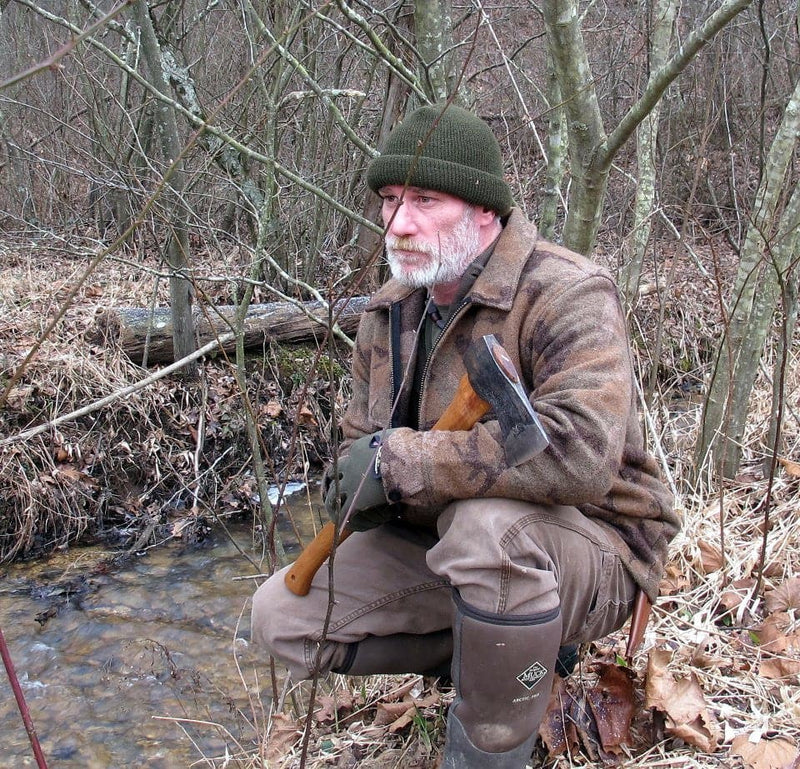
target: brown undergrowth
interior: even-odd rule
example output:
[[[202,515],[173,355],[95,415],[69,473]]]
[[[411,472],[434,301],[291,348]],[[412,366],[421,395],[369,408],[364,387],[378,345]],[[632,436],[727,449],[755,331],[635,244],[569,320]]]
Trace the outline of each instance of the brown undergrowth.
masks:
[[[0,391],[8,389],[12,377],[24,363],[23,375],[10,388],[0,414],[0,561],[39,556],[73,543],[97,541],[139,550],[178,535],[190,541],[201,537],[214,518],[260,514],[245,421],[244,401],[235,376],[235,363],[223,356],[205,360],[195,382],[168,376],[96,410],[21,440],[27,431],[116,394],[152,373],[134,365],[120,349],[97,338],[97,320],[105,310],[118,306],[149,307],[154,298],[162,306],[167,302],[166,281],[156,279],[158,262],[138,253],[105,262],[90,276],[65,314],[28,363],[24,360],[85,269],[89,244],[68,245],[45,237],[35,243],[3,242],[0,286]],[[271,346],[247,360],[248,401],[254,405],[270,483],[280,484],[318,472],[328,452],[329,388],[326,380],[306,380],[313,353],[298,347]],[[197,272],[218,275],[235,274],[242,268],[234,262],[223,264],[209,254]],[[204,286],[206,301],[229,301],[230,285],[220,278]]]

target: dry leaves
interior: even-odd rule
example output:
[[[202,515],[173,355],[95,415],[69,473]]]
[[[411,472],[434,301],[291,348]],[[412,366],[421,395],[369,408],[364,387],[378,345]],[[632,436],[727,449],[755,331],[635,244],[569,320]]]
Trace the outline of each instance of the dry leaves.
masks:
[[[422,713],[431,708],[437,709],[442,706],[442,695],[435,684],[429,692],[425,692],[420,685],[420,679],[413,679],[404,687],[391,693],[382,701],[378,702],[373,726],[388,726],[388,733],[396,733],[411,725],[417,715]]]
[[[621,746],[631,744],[630,728],[635,708],[632,672],[620,665],[604,664],[600,666],[600,676],[597,684],[588,691],[587,696],[597,727],[602,748],[607,754],[622,754]]]
[[[98,484],[92,477],[73,465],[67,464],[61,464],[53,469],[51,476],[57,480],[65,480],[74,483],[83,483],[92,488],[97,488]]]
[[[711,544],[705,540],[699,540],[698,547],[700,551],[701,563],[701,569],[704,574],[710,574],[720,570],[724,564],[724,559],[722,553],[719,548]]]
[[[674,564],[667,564],[663,578],[661,582],[659,591],[661,596],[668,596],[681,594],[691,588],[691,583],[685,571]]]
[[[619,756],[623,754],[623,747],[632,743],[630,729],[635,709],[635,697],[632,671],[618,664],[600,663],[595,667],[598,674],[597,682],[591,686],[581,687],[579,693],[570,692],[567,680],[557,679],[540,731],[540,735],[551,757],[563,755],[575,755],[582,745],[591,758],[607,763],[616,763]]]
[[[755,585],[755,579],[749,577],[742,579],[733,581],[719,596],[719,605],[728,612],[732,614],[741,607],[744,602],[750,599],[752,591]]]
[[[733,740],[730,751],[731,755],[741,757],[747,769],[798,769],[800,765],[800,754],[794,740],[784,738],[766,739],[760,738],[753,742],[747,735],[740,735]]]
[[[307,404],[303,403],[297,408],[296,420],[299,425],[309,426],[318,426],[318,423],[312,411]]]
[[[287,714],[278,713],[272,715],[270,727],[266,740],[265,753],[269,764],[276,763],[289,753],[302,734],[302,722]]]
[[[762,656],[758,672],[764,678],[795,684],[800,673],[800,628],[789,612],[777,610],[773,612],[755,629],[754,634],[757,639]],[[792,602],[796,600],[796,585],[791,585],[785,590],[781,590],[779,595],[770,603],[774,606],[786,606],[791,612]],[[798,582],[794,579],[788,582]]]
[[[694,674],[676,680],[669,671],[668,666],[672,656],[669,651],[662,649],[653,649],[650,654],[647,671],[646,698],[646,706],[664,713],[667,732],[706,752],[713,752],[717,749],[720,738],[720,729],[715,719],[709,712],[701,686]]]
[[[800,661],[783,657],[774,657],[762,661],[759,670],[760,675],[764,678],[774,680],[779,680],[793,683],[797,683],[797,678],[800,673]]]
[[[261,409],[263,414],[264,414],[271,419],[277,419],[283,414],[283,409],[279,401],[275,399],[270,399],[267,403],[263,405]]]
[[[578,731],[578,720],[571,715],[580,711],[577,701],[569,690],[567,683],[564,679],[558,677],[544,718],[540,728],[540,737],[546,746],[551,757],[576,754],[580,747],[580,739]]]
[[[321,695],[315,700],[318,706],[314,713],[314,720],[319,723],[326,723],[341,722],[364,704],[360,695],[347,690],[337,690],[329,695]]]
[[[778,462],[783,466],[786,471],[787,475],[794,478],[800,478],[800,463],[794,461],[779,457]]]
[[[341,737],[347,735],[357,738],[368,734],[371,740],[381,739],[402,732],[418,719],[432,720],[445,710],[442,693],[434,683],[429,689],[424,686],[424,679],[420,676],[413,676],[403,683],[377,695],[366,703],[361,689],[336,689],[329,693],[317,695],[313,716],[314,735],[327,736],[323,741],[330,741],[331,734],[335,733]],[[266,745],[266,753],[270,762],[285,759],[297,746],[302,736],[303,722],[285,714],[279,714],[273,717]]]
[[[792,609],[800,609],[800,577],[792,577],[774,589],[769,591],[765,595],[765,606],[767,613],[782,612]]]

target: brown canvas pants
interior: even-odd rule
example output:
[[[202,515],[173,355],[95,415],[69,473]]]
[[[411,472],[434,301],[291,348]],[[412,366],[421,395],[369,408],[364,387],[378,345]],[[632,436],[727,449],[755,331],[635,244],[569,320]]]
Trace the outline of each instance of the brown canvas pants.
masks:
[[[600,526],[573,507],[538,505],[503,498],[456,501],[443,510],[438,521],[438,536],[393,522],[347,538],[336,551],[333,572],[335,603],[325,640],[321,634],[328,604],[329,569],[326,563],[317,573],[308,596],[298,598],[285,587],[283,569],[260,586],[253,598],[251,627],[253,640],[287,665],[296,681],[311,676],[317,668],[321,673],[341,665],[348,645],[372,636],[433,633],[451,627],[453,615],[452,587],[457,588],[463,600],[479,610],[500,615],[536,615],[560,606],[563,619],[562,644],[595,640],[620,627],[629,615],[638,589]]]

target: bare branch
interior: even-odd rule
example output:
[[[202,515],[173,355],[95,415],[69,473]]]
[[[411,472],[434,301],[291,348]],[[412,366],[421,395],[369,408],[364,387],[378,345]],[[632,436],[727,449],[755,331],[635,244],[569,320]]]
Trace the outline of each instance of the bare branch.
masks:
[[[61,60],[75,49],[78,44],[90,38],[95,32],[99,30],[123,11],[128,6],[135,0],[125,0],[83,31],[75,28],[76,36],[62,46],[50,56],[22,72],[0,83],[0,91],[18,83],[48,69],[57,69]],[[20,3],[39,11],[35,7],[25,2]]]
[[[661,98],[668,87],[686,68],[702,49],[713,39],[716,34],[734,18],[752,4],[753,0],[726,0],[703,24],[689,35],[686,41],[658,73],[651,79],[642,95],[632,107],[609,136],[604,153],[605,162],[608,167],[621,146],[628,140],[637,127],[652,109],[653,105]]]

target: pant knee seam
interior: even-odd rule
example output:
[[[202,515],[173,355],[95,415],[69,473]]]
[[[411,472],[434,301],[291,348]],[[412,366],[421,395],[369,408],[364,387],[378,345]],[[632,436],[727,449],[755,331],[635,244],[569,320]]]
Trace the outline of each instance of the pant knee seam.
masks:
[[[449,582],[445,580],[435,580],[413,586],[384,596],[354,610],[335,622],[331,622],[328,628],[328,635],[339,630],[357,619],[366,615],[375,610],[415,594],[437,589],[445,588],[449,590],[450,586]],[[317,642],[323,638],[321,632],[311,639]]]
[[[583,536],[595,546],[614,555],[619,555],[618,551],[606,540],[599,538],[586,528],[565,523],[549,516],[544,516],[539,513],[531,513],[519,519],[507,529],[499,541],[499,545],[503,550],[523,530],[533,524],[543,523],[561,528]]]

